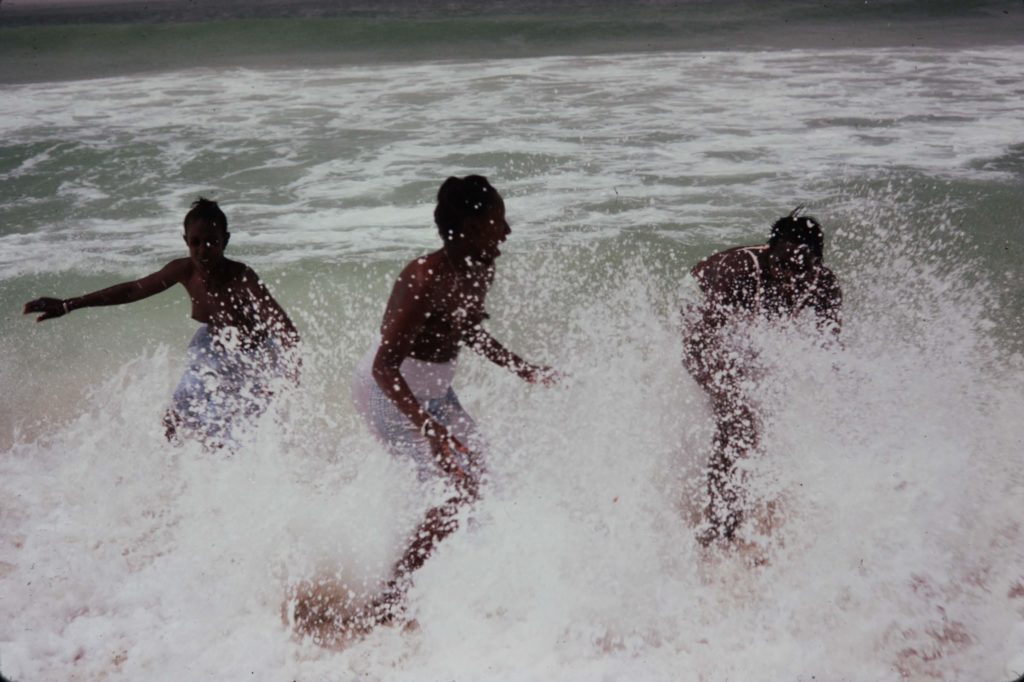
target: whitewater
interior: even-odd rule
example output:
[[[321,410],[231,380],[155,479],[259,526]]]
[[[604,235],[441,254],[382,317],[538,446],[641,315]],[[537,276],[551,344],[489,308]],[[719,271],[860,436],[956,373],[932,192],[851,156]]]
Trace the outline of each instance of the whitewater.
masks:
[[[1011,680],[1024,673],[1024,422],[1021,268],[1024,87],[1013,48],[661,53],[358,65],[317,69],[213,69],[1,86],[0,298],[7,313],[0,323],[0,672],[12,680],[264,679],[269,680]],[[533,387],[465,352],[454,387],[488,438],[490,481],[473,513],[417,574],[408,602],[416,629],[382,628],[339,652],[295,638],[286,622],[288,590],[300,581],[327,576],[366,600],[429,505],[409,465],[390,459],[365,428],[348,400],[348,376],[374,337],[391,283],[403,263],[438,244],[431,222],[432,196],[445,176],[483,172],[505,196],[511,229],[488,305],[490,331],[510,347],[567,375],[556,388]],[[742,553],[709,554],[693,538],[713,426],[705,396],[681,367],[681,283],[696,260],[726,246],[764,241],[770,222],[804,203],[826,228],[826,259],[844,290],[843,347],[824,349],[793,327],[751,330],[768,378],[754,389],[764,409],[763,453],[748,465],[752,496],[775,510],[773,527]],[[119,309],[90,309],[37,325],[19,311],[29,297],[75,295],[147,273],[184,254],[179,220],[198,193],[220,200],[233,226],[229,253],[258,270],[304,335],[302,384],[281,397],[241,448],[229,454],[166,443],[160,425],[194,328],[180,290]]]

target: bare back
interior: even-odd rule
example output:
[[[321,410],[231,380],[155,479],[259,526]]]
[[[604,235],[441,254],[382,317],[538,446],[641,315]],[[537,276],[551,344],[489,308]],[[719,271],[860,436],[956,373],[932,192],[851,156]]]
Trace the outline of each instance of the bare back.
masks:
[[[841,296],[836,277],[829,268],[819,264],[813,271],[813,276],[805,281],[779,281],[771,277],[766,263],[768,246],[755,246],[735,247],[709,256],[696,265],[691,271],[705,295],[708,306],[727,316],[741,312],[772,317],[796,314],[807,308],[813,309],[820,319],[837,322]]]

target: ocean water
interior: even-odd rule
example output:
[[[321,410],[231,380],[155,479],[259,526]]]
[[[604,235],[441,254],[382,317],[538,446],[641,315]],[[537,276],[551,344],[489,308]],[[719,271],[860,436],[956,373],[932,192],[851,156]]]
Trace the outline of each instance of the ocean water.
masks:
[[[999,15],[1011,3],[935,4],[935,25],[920,4],[885,3],[873,25],[851,3],[807,17],[808,45],[759,37],[745,5],[690,4],[705,26],[730,26],[753,46],[706,45],[686,30],[686,6],[647,4],[636,10],[666,36],[650,48],[593,27],[617,23],[607,6],[560,5],[594,22],[563,46],[537,43],[558,21],[505,7],[493,19],[494,36],[537,22],[515,49],[491,57],[464,24],[481,18],[404,12],[396,20],[426,43],[325,56],[308,67],[262,21],[295,27],[299,43],[338,17],[305,5],[307,16],[219,17],[262,63],[182,55],[176,63],[142,64],[146,46],[116,45],[144,25],[181,34],[213,29],[174,18],[9,22],[0,36],[101,31],[110,65],[84,47],[44,45],[42,65],[0,84],[0,414],[0,673],[13,680],[934,680],[1012,680],[1024,672],[1024,300],[1024,79]],[[418,573],[408,602],[417,630],[383,628],[340,652],[295,639],[281,616],[290,586],[323,575],[350,586],[358,603],[384,575],[431,499],[420,493],[412,470],[377,447],[348,400],[348,375],[373,338],[394,276],[406,261],[437,246],[432,199],[445,176],[485,173],[505,197],[512,227],[488,306],[492,334],[523,355],[569,375],[556,389],[533,387],[465,353],[455,387],[489,439],[491,481],[471,518]],[[681,281],[696,260],[726,246],[763,242],[771,221],[803,203],[827,230],[826,258],[845,294],[843,348],[824,351],[797,328],[752,328],[763,364],[764,453],[749,463],[750,495],[777,515],[753,548],[723,556],[702,551],[692,537],[712,427],[706,399],[681,367]],[[160,424],[195,326],[180,288],[127,307],[84,310],[40,325],[19,314],[22,302],[40,295],[71,296],[146,274],[184,253],[179,222],[199,194],[220,200],[232,225],[229,253],[259,271],[303,334],[304,377],[232,455],[166,444]],[[960,25],[946,45],[913,45],[919,23],[938,42],[939,25]],[[414,22],[454,36],[449,52],[437,53]],[[376,5],[361,16],[370,24],[391,16]],[[839,47],[826,38],[856,27]],[[778,22],[798,16],[772,4]]]

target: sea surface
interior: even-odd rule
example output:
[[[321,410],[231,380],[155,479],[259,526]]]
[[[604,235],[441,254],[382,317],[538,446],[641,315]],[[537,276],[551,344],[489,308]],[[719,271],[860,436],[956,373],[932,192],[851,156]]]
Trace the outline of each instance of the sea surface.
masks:
[[[0,635],[0,673],[12,680],[520,680],[1009,681],[1024,673],[1024,132],[1024,5],[1011,2],[314,3],[162,3],[58,6],[24,1],[0,6]],[[376,444],[349,402],[349,376],[373,339],[392,283],[405,262],[440,245],[431,218],[437,188],[447,176],[484,173],[503,194],[512,228],[488,303],[490,332],[523,356],[566,373],[559,387],[533,387],[466,351],[454,386],[488,438],[491,480],[471,518],[417,574],[408,605],[417,629],[383,628],[340,652],[295,639],[281,615],[291,586],[326,576],[366,600],[430,502],[409,464],[393,460]],[[763,451],[745,466],[752,498],[775,512],[770,528],[738,552],[709,554],[693,540],[713,426],[705,397],[681,366],[680,312],[684,275],[701,258],[730,245],[763,243],[771,223],[800,204],[826,228],[826,258],[844,292],[842,348],[825,349],[796,325],[750,330],[763,370],[754,391],[764,420]],[[229,255],[255,268],[303,336],[303,377],[233,453],[167,444],[160,426],[195,326],[180,287],[130,306],[85,309],[38,325],[20,307],[36,296],[70,297],[147,274],[185,253],[180,221],[199,195],[219,200],[230,221]]]

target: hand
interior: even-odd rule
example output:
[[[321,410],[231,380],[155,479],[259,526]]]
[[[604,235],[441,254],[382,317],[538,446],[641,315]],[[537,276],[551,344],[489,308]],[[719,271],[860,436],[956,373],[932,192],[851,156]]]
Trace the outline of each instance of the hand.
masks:
[[[563,380],[567,376],[547,366],[526,365],[516,373],[517,375],[525,381],[531,384],[539,383],[546,387],[552,387]]]
[[[475,454],[467,448],[452,435],[448,431],[444,426],[431,420],[425,427],[425,434],[437,463],[452,479],[457,489],[470,499],[475,499],[478,495],[477,479],[460,465],[457,453],[463,455],[471,462],[475,462],[476,458]]]
[[[49,319],[60,317],[67,313],[68,311],[63,300],[46,297],[36,299],[24,304],[23,309],[23,314],[44,313],[35,319],[38,322]]]
[[[291,382],[295,388],[301,385],[300,378],[302,367],[302,358],[293,350],[286,352],[283,365],[284,365],[283,374],[284,378]]]

